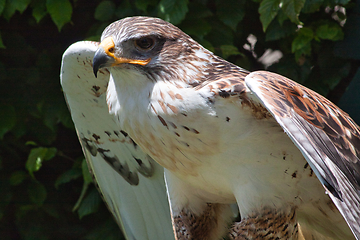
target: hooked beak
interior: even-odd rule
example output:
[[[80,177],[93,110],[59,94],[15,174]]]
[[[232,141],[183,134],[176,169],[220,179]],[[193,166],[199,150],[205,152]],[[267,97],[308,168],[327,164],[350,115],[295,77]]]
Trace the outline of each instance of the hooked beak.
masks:
[[[127,58],[117,57],[114,55],[115,49],[115,45],[112,37],[107,37],[100,43],[99,47],[95,53],[93,60],[93,70],[95,77],[97,77],[97,73],[100,68],[106,67],[110,67],[121,64],[126,63],[142,65],[144,66],[150,62],[151,58],[144,60],[129,59]]]

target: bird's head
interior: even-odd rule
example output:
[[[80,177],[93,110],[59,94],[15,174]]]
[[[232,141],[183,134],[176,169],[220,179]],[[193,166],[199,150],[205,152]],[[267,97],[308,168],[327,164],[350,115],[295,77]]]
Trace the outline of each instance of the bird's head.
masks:
[[[182,74],[175,69],[183,68],[184,64],[191,63],[186,69],[193,68],[192,71],[198,71],[199,65],[205,65],[213,54],[205,49],[178,28],[171,24],[158,18],[144,17],[130,17],[115,22],[109,25],[102,34],[100,45],[94,56],[93,63],[93,68],[95,76],[100,68],[106,67],[112,69],[129,69],[138,71],[155,75],[166,72],[165,75],[172,79],[174,74]]]

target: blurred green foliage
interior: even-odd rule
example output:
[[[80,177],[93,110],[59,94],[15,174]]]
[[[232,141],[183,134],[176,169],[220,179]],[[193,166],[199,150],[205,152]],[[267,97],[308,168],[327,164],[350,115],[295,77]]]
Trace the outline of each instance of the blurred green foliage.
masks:
[[[360,76],[358,72],[360,55],[360,18],[359,1],[339,0],[255,0],[251,1],[239,0],[126,0],[122,1],[48,0],[0,0],[0,233],[1,239],[121,239],[121,233],[112,219],[91,181],[59,83],[59,73],[62,52],[72,43],[83,39],[98,40],[103,29],[113,21],[128,16],[143,15],[160,17],[175,24],[211,51],[248,70],[268,69],[277,72],[306,85],[337,102],[345,92],[346,99],[340,102],[354,116],[359,117],[360,88],[346,90],[348,85],[359,86]],[[278,50],[283,56],[279,61],[265,63],[263,54]]]

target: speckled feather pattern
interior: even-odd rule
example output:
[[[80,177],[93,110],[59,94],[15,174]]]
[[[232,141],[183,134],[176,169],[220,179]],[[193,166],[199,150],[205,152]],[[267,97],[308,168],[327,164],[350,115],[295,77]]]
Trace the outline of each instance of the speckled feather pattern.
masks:
[[[359,157],[360,141],[359,128],[348,115],[322,96],[284,77],[265,71],[251,73],[214,55],[176,27],[160,19],[144,17],[124,18],[108,26],[103,32],[102,39],[112,37],[115,44],[114,56],[140,60],[151,59],[147,65],[123,64],[106,68],[110,73],[106,99],[110,118],[116,123],[120,139],[117,144],[129,143],[136,149],[166,168],[166,182],[175,236],[179,239],[219,239],[227,234],[232,239],[297,239],[299,223],[312,236],[320,236],[319,239],[351,239],[351,232],[340,214],[345,217],[355,236],[360,237],[359,224],[360,195],[359,190]],[[82,138],[83,144],[92,155],[99,155],[130,183],[142,184],[134,179],[138,172],[145,176],[152,176],[151,166],[142,158],[132,158],[132,164],[113,154],[113,149],[107,148],[103,151],[101,145],[101,135],[90,135]],[[148,37],[155,39],[154,47],[145,51],[134,47],[134,42],[138,39]],[[228,207],[234,203],[238,205],[242,221],[228,225],[233,221]],[[325,189],[331,198],[324,194]]]
[[[113,117],[109,114],[106,102],[106,94],[110,75],[108,69],[101,69],[98,73],[98,78],[94,76],[92,69],[92,60],[99,43],[86,41],[72,44],[64,53],[61,71],[61,83],[75,128],[95,184],[109,209],[125,235],[129,239],[154,239],[165,240],[174,239],[172,228],[169,221],[170,215],[163,176],[164,170],[137,146],[127,134],[127,133],[118,127]]]
[[[144,17],[137,17],[124,19],[111,25],[104,31],[102,39],[110,36],[114,38],[119,50],[115,55],[133,58],[151,58],[150,63],[145,66],[134,65],[125,67],[117,66],[110,68],[111,75],[108,93],[111,97],[107,100],[110,107],[110,112],[118,117],[119,124],[134,140],[143,149],[161,165],[177,176],[180,181],[184,181],[191,186],[203,190],[202,196],[198,197],[199,193],[194,193],[196,197],[205,199],[202,208],[212,201],[231,201],[230,184],[224,182],[224,190],[220,190],[222,185],[213,181],[207,173],[213,171],[212,165],[221,159],[217,152],[226,152],[239,155],[231,145],[223,145],[222,141],[233,141],[241,135],[246,128],[251,129],[261,123],[261,129],[267,125],[271,126],[273,122],[272,109],[254,99],[247,85],[246,80],[249,72],[223,60],[205,49],[180,30],[170,24],[158,19],[151,19]],[[291,102],[296,107],[301,102],[293,100],[284,87],[297,90],[298,85],[282,81],[274,83],[268,81],[267,97],[284,104]],[[143,37],[156,37],[158,42],[153,49],[145,53],[131,50],[131,41]],[[267,202],[262,200],[258,202],[253,210],[248,209],[252,205],[241,193],[235,193],[235,198],[245,206],[239,207],[243,218],[243,224],[247,221],[248,212],[257,211],[262,219],[259,206]],[[179,200],[173,213],[174,217],[190,211],[180,207],[186,203]],[[229,123],[234,128],[239,128],[232,134],[226,135],[222,133],[214,134],[222,128],[227,132],[228,127],[221,125]],[[204,227],[202,235],[214,235],[223,224],[217,223],[210,233]],[[273,211],[280,207],[280,202],[275,196],[269,196],[268,201],[274,201]],[[305,164],[298,154],[289,150],[301,167]],[[228,166],[223,169],[237,168],[235,161],[230,156]],[[295,193],[293,188],[288,196],[283,196],[285,206]],[[297,169],[293,171],[292,176],[302,181]],[[335,176],[330,175],[333,179],[327,182],[332,186],[338,184],[334,180]],[[259,154],[252,154],[249,149],[248,158],[244,163]],[[225,191],[225,196],[211,197]],[[237,126],[234,121],[234,117],[242,122]],[[305,200],[305,193],[300,193],[300,199]],[[215,176],[219,178],[223,177],[218,170]],[[255,121],[247,127],[245,123],[251,120]],[[318,165],[310,163],[311,167],[315,167],[316,174]],[[232,109],[222,111],[222,106]],[[179,189],[179,191],[189,192],[189,190]],[[305,110],[303,106],[299,105],[299,109]],[[303,118],[300,112],[296,115]],[[173,224],[181,224],[174,220]],[[202,118],[202,123],[196,120]],[[281,83],[286,86],[280,88]],[[238,115],[232,113],[240,111]],[[262,196],[266,192],[258,193]],[[296,200],[294,204],[301,204]],[[178,98],[171,97],[177,94]],[[220,118],[223,113],[227,115]],[[266,182],[266,177],[261,180]],[[190,191],[189,197],[193,197]],[[218,198],[223,200],[214,200]]]
[[[313,143],[310,147],[305,144],[301,144],[300,136],[295,131],[289,132],[289,135],[302,146],[307,155],[317,172],[320,179],[337,206],[341,209],[342,214],[345,215],[353,230],[360,235],[360,228],[359,224],[360,218],[360,163],[359,159],[360,143],[360,135],[359,126],[343,111],[327,99],[313,91],[277,74],[266,72],[254,72],[248,80],[250,87],[270,110],[287,131],[292,128],[290,124],[298,125],[306,136],[305,141]]]
[[[273,209],[265,208],[259,212],[255,212],[233,226],[230,231],[230,240],[238,240],[261,239],[265,240],[282,239],[291,239],[295,240],[298,239],[298,225],[296,219],[296,209],[290,208],[287,210],[280,210],[274,211]]]

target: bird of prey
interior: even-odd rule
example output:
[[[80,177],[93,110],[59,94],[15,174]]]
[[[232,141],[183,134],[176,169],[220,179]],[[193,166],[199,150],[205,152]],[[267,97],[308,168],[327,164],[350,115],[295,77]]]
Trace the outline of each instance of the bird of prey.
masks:
[[[283,76],[266,71],[250,72],[224,60],[207,50],[178,28],[163,20],[149,17],[129,17],[110,24],[102,33],[101,42],[79,42],[72,45],[64,53],[61,72],[61,82],[76,129],[91,170],[105,201],[129,239],[174,239],[199,239],[216,240],[227,236],[232,239],[360,239],[360,128],[348,115],[321,95]],[[239,222],[234,222],[233,204],[237,205],[241,218]],[[163,173],[170,207],[170,213],[166,200]]]

